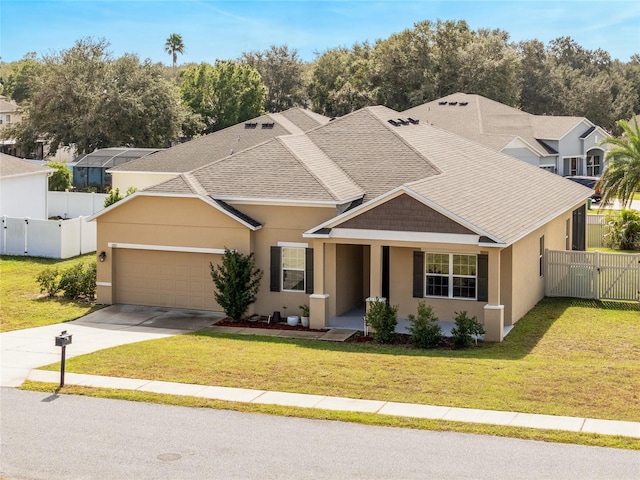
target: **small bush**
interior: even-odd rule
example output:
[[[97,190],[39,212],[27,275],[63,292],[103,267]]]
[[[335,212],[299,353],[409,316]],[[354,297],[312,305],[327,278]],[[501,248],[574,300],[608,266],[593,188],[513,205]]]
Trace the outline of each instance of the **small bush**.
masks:
[[[211,274],[216,290],[214,294],[215,301],[223,308],[226,315],[235,320],[241,319],[251,304],[256,301],[261,279],[263,275],[262,270],[255,267],[255,258],[254,253],[247,255],[226,248],[220,267],[210,263]]]
[[[461,313],[456,312],[455,322],[456,326],[451,331],[455,348],[467,348],[477,343],[477,336],[485,333],[483,325],[478,322],[476,317],[469,318],[466,311],[459,312]]]
[[[38,274],[36,278],[37,283],[40,285],[40,293],[46,292],[49,297],[54,297],[60,290],[60,274],[58,269],[53,267],[49,267]]]
[[[134,187],[129,187],[126,192],[125,196],[122,196],[118,187],[114,189],[110,190],[108,195],[105,199],[104,204],[104,208],[108,207],[131,195],[138,190]]]
[[[421,300],[418,305],[417,313],[417,317],[411,314],[407,317],[410,323],[408,329],[411,335],[412,344],[420,348],[429,348],[437,346],[442,341],[442,329],[438,323],[438,319],[433,312],[432,306],[428,306]]]
[[[59,284],[59,289],[62,290],[65,298],[76,299],[81,297],[94,298],[96,287],[96,262],[92,262],[87,266],[83,263],[76,264],[66,269],[62,272]]]
[[[608,217],[608,223],[609,231],[605,235],[606,244],[611,248],[623,250],[640,250],[640,214],[633,210],[623,209],[619,215]]]
[[[370,303],[369,310],[365,316],[365,322],[376,331],[372,333],[374,338],[378,343],[392,343],[395,338],[395,330],[397,323],[397,306],[391,306],[378,298],[376,301]]]

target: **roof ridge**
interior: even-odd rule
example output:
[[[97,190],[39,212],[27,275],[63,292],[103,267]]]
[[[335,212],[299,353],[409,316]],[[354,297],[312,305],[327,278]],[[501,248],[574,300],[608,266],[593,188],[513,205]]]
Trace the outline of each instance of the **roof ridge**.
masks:
[[[208,195],[205,189],[195,177],[189,172],[184,172],[186,173],[181,174],[184,180],[192,191],[193,193],[204,196]]]
[[[304,131],[281,113],[269,113],[268,116],[273,120],[278,123],[292,134],[300,134],[304,132]]]

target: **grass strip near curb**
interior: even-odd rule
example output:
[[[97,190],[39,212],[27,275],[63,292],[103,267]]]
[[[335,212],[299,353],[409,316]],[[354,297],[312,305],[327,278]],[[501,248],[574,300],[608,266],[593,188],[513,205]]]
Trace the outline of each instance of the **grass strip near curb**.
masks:
[[[447,432],[487,435],[559,443],[573,444],[633,450],[640,450],[640,439],[620,436],[611,436],[586,433],[481,424],[411,418],[358,412],[350,412],[271,405],[265,405],[215,400],[194,397],[116,389],[75,386],[66,386],[58,392],[58,385],[53,383],[26,381],[20,388],[24,390],[51,393],[76,395],[196,408],[208,408],[248,413],[265,414],[308,419],[341,421],[373,426],[403,428]]]
[[[5,256],[0,257],[0,303],[2,311],[0,323],[0,332],[3,332],[42,326],[74,320],[103,307],[83,300],[76,301],[65,299],[59,294],[53,298],[48,298],[40,293],[36,277],[39,273],[49,267],[57,267],[61,270],[82,262],[87,263],[95,258],[95,252],[66,260],[35,257]]]

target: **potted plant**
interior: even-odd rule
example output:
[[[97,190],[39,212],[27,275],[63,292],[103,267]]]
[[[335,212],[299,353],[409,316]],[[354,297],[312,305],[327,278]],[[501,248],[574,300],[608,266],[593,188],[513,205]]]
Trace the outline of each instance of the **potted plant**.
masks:
[[[309,306],[305,304],[299,306],[299,307],[301,311],[301,322],[303,327],[309,327],[309,323],[310,311]]]

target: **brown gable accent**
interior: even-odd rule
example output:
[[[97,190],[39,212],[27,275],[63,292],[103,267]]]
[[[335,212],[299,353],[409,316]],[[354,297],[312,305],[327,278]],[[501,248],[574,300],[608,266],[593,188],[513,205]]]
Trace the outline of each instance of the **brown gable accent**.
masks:
[[[457,234],[475,234],[472,231],[450,219],[408,195],[403,194],[367,211],[336,226],[334,228],[366,229],[377,230]]]

